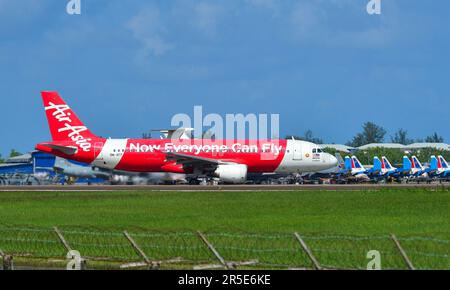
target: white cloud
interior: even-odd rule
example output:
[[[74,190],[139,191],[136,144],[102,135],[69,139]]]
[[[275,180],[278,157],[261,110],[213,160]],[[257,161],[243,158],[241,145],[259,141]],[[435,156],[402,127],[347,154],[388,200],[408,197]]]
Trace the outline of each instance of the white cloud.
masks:
[[[157,8],[151,7],[153,8],[147,8],[141,11],[130,20],[127,24],[127,28],[130,29],[135,39],[142,43],[141,53],[143,57],[147,57],[150,55],[159,56],[163,55],[175,47],[163,38],[163,35],[166,34],[166,29],[163,25],[160,18],[160,12]]]
[[[223,6],[206,2],[202,2],[194,5],[194,25],[201,31],[205,34],[209,36],[214,36],[217,32],[218,26],[220,19],[224,16],[225,10]]]
[[[272,11],[272,12],[274,16],[278,16],[280,12],[281,7],[280,9],[281,2],[278,0],[246,0],[247,3],[256,7],[269,10]]]
[[[365,13],[365,5],[356,1],[320,0],[315,1],[311,0],[306,0],[296,3],[290,10],[290,15],[289,19],[295,41],[311,44],[319,44],[331,46],[346,46],[357,47],[384,46],[393,40],[393,35],[395,32],[393,28],[393,11],[391,15],[375,16],[370,16]],[[358,25],[349,25],[345,18],[349,16],[356,18]],[[374,17],[379,17],[378,19],[374,19]],[[378,20],[380,21],[369,21],[371,20]]]
[[[295,34],[297,37],[302,39],[309,38],[313,38],[317,36],[323,29],[324,11],[317,6],[310,3],[310,2],[298,2],[293,8],[289,19]]]

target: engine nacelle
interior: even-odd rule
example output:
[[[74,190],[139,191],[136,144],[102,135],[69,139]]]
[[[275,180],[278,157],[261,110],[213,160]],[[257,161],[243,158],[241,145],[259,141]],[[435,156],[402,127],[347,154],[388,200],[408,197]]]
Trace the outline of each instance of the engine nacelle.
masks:
[[[226,183],[230,183],[235,184],[245,183],[245,182],[247,178],[247,167],[246,165],[238,164],[227,164],[223,165],[219,165],[213,174],[217,177],[221,179],[220,180]]]

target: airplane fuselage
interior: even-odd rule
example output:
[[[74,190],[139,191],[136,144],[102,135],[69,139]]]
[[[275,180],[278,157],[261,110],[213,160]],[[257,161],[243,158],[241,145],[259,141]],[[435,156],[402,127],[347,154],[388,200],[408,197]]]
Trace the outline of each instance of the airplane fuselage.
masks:
[[[86,163],[102,168],[136,172],[156,172],[193,173],[194,167],[187,167],[180,163],[167,160],[166,153],[177,153],[189,156],[218,160],[223,163],[233,163],[246,165],[248,172],[261,173],[267,172],[290,173],[314,172],[328,169],[337,163],[334,156],[327,153],[312,153],[320,147],[312,143],[296,140],[260,140],[256,141],[246,140],[237,141],[221,140],[205,140],[199,139],[181,140],[159,139],[100,139],[92,141],[92,145],[85,148],[77,147],[76,154],[67,154],[38,144],[37,149],[68,159]],[[53,141],[52,144],[67,147],[76,146],[74,141]]]

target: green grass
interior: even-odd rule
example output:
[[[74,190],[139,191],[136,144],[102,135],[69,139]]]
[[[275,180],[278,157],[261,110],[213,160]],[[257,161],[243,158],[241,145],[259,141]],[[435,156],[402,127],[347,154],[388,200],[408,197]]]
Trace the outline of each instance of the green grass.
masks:
[[[128,230],[149,256],[156,259],[167,259],[179,257],[196,262],[210,262],[215,260],[194,233],[198,230],[203,231],[227,260],[246,260],[258,258],[262,264],[272,267],[277,265],[311,267],[310,262],[300,250],[292,235],[294,231],[301,233],[320,261],[325,265],[343,268],[363,268],[367,263],[366,252],[372,249],[380,249],[385,266],[389,268],[405,268],[404,263],[387,235],[395,233],[419,268],[450,268],[450,190],[446,189],[389,189],[366,191],[284,191],[252,192],[158,192],[133,191],[97,192],[0,192],[0,249],[9,252],[30,254],[43,257],[61,257],[66,253],[51,230],[52,226],[59,226],[70,244],[85,256],[106,257],[130,261],[139,259],[121,234],[122,230]]]
[[[61,226],[93,226],[105,228],[125,229],[131,227],[139,227],[158,230],[201,230],[263,232],[285,232],[328,233],[355,234],[361,235],[393,233],[402,234],[450,234],[450,190],[433,191],[424,189],[406,190],[393,189],[380,191],[311,191],[265,192],[146,192],[138,191],[116,192],[4,192],[0,193],[0,220],[1,224],[20,225],[29,225],[42,227]]]

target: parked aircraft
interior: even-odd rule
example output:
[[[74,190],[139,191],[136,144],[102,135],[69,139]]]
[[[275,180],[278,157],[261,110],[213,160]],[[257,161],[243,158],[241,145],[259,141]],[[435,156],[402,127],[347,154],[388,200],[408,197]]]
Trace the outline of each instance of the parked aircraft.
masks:
[[[372,168],[366,169],[361,163],[356,156],[351,156],[353,157],[346,156],[345,159],[345,170],[357,179],[364,181],[368,181],[372,179],[376,178],[380,176],[381,168],[381,163],[377,157],[374,158],[374,165]]]
[[[309,142],[296,140],[224,140],[182,139],[107,139],[96,136],[84,125],[72,110],[61,98],[57,92],[41,92],[52,138],[52,141],[37,144],[35,149],[64,158],[90,164],[103,169],[139,172],[164,172],[214,176],[227,183],[244,183],[248,173],[297,173],[326,170],[337,165],[337,159],[333,156],[322,151],[318,145]]]
[[[400,170],[395,167],[391,165],[390,161],[384,156],[382,156],[381,161],[378,158],[379,157],[374,157],[380,162],[381,162],[381,169],[380,174],[385,177],[398,177],[400,173]]]
[[[434,156],[431,156],[430,166],[430,170],[432,173],[432,175],[441,178],[446,178],[450,177],[450,168],[447,162],[444,157],[440,155],[436,158],[436,156],[432,155]]]
[[[60,157],[56,157],[54,167],[55,172],[66,175],[66,176],[77,179],[82,178],[100,178],[110,182],[113,184],[162,184],[182,182],[186,182],[186,175],[181,174],[162,172],[142,173],[121,171],[105,169],[94,167],[87,164],[76,164],[66,159]]]
[[[410,171],[409,172],[409,177],[416,177],[428,178],[431,171],[430,169],[423,166],[416,156],[412,156],[410,160],[407,156],[403,156],[404,162],[404,166],[405,168],[409,167]]]
[[[79,164],[75,164],[67,160],[60,157],[56,157],[54,167],[55,172],[59,174],[63,174],[70,177],[77,178],[101,178],[107,180],[109,180],[111,173],[110,171],[100,170],[100,168],[89,166],[84,166]]]

